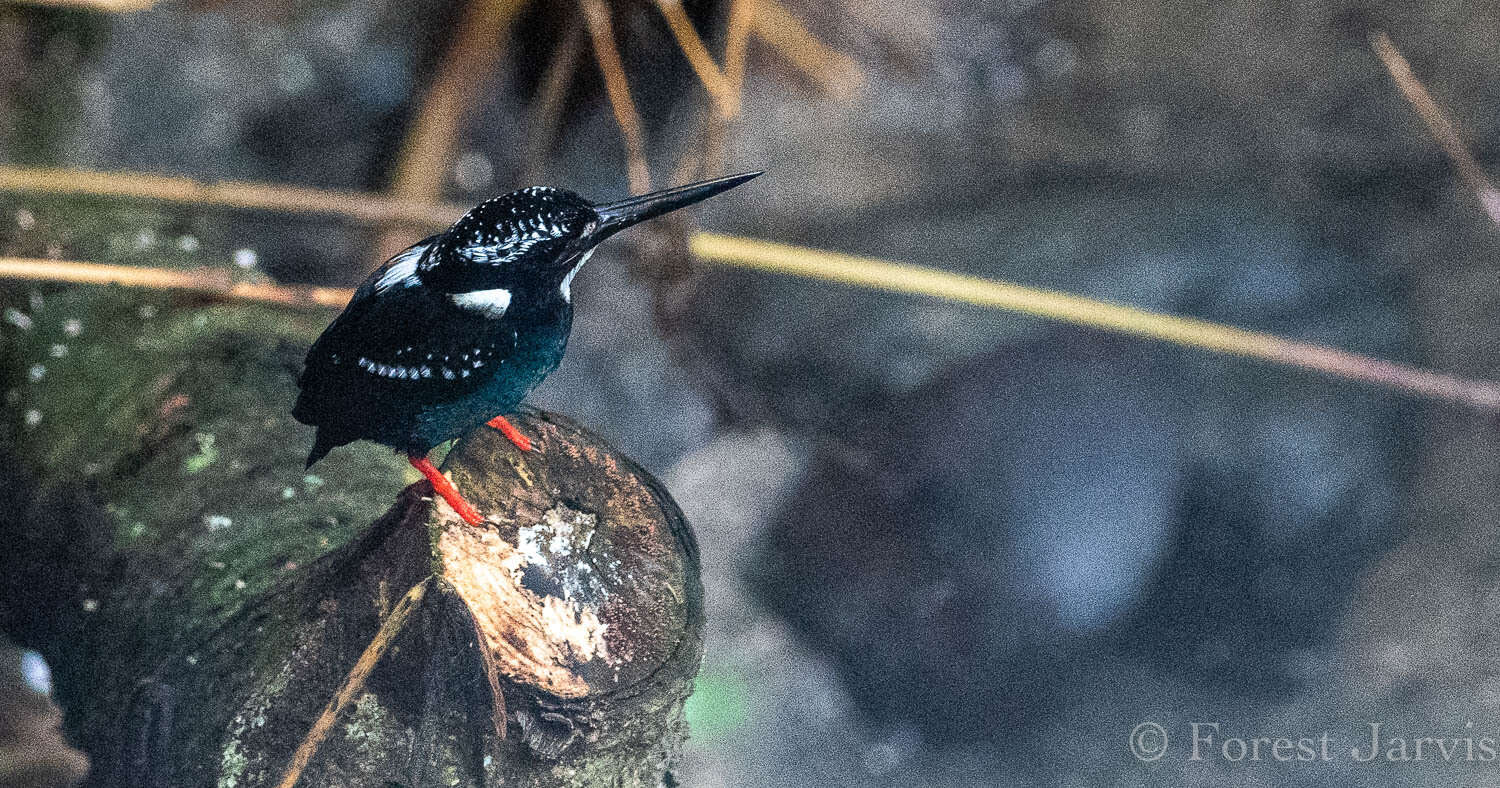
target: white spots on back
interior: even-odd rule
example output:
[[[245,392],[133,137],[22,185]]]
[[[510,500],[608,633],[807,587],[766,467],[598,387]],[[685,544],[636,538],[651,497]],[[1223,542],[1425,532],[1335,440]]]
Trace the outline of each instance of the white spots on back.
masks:
[[[375,290],[379,292],[384,291],[396,286],[409,286],[417,283],[417,265],[421,257],[428,250],[428,245],[422,244],[413,247],[401,253],[389,261],[385,271],[375,283]]]
[[[433,376],[435,370],[429,365],[394,365],[377,362],[365,357],[360,357],[356,364],[362,369],[377,376],[399,380],[411,380],[428,379]]]
[[[3,315],[4,321],[23,331],[30,331],[33,325],[33,321],[31,317],[25,313],[13,307],[7,307],[4,311]]]
[[[451,294],[449,298],[452,303],[462,309],[493,319],[503,316],[511,302],[511,292],[503,288],[490,289]]]
[[[565,301],[571,302],[571,283],[574,277],[582,267],[594,253],[595,249],[591,249],[582,255],[574,266],[565,276],[560,285],[560,291]]]
[[[362,370],[376,376],[395,381],[423,381],[435,379],[454,381],[470,378],[478,370],[489,364],[503,366],[506,360],[495,345],[481,345],[462,352],[440,353],[421,353],[414,347],[408,347],[397,350],[395,356],[409,355],[413,358],[425,355],[425,363],[386,363],[364,356],[358,358],[356,364]]]

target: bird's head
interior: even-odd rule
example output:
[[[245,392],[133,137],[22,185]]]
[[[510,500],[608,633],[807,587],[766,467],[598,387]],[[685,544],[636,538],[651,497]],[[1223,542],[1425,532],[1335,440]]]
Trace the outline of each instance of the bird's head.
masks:
[[[552,292],[569,301],[571,280],[597,244],[625,228],[703,200],[758,176],[761,172],[752,172],[665,190],[610,203],[595,204],[570,191],[547,187],[534,187],[512,192],[479,204],[439,237],[420,265],[422,281],[445,292],[455,294],[506,290],[508,303],[524,294],[533,302],[547,300]]]

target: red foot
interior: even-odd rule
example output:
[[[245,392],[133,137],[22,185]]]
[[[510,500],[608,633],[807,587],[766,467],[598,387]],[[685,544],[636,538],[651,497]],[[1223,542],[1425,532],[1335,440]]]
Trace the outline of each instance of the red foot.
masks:
[[[426,457],[412,454],[408,456],[409,463],[421,473],[429,481],[435,492],[443,498],[459,515],[469,525],[479,525],[484,521],[476,509],[465,500],[451,481],[436,468]]]
[[[533,450],[533,445],[530,439],[524,435],[502,415],[496,417],[488,422],[487,425],[498,430],[520,450],[529,452]]]

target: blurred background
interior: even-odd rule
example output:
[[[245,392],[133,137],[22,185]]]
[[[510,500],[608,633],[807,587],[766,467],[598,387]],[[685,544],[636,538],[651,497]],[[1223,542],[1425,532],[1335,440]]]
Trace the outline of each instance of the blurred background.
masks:
[[[1470,762],[1235,763],[1182,751],[1191,722],[1220,722],[1226,736],[1319,737],[1362,746],[1372,720],[1405,737],[1500,736],[1495,407],[1419,398],[1389,387],[941,299],[748,270],[693,256],[701,230],[864,255],[1144,307],[1483,380],[1500,369],[1500,229],[1487,211],[1483,167],[1500,155],[1500,11],[1482,4],[1159,0],[1153,2],[685,0],[285,2],[102,0],[78,5],[0,4],[0,255],[137,265],[216,266],[240,282],[351,287],[392,251],[432,231],[415,209],[371,216],[357,206],[461,207],[536,182],[604,199],[723,173],[764,168],[765,177],[696,208],[691,220],[607,245],[573,285],[578,310],[569,355],[532,399],[601,433],[663,479],[699,533],[709,608],[707,653],[688,712],[693,734],[678,779],[686,785],[1450,785],[1494,765]],[[329,190],[352,200],[315,209],[205,199],[182,181],[104,181],[98,171]],[[1452,121],[1452,137],[1434,136],[1371,40],[1383,30]],[[1164,726],[1174,748],[1155,762],[1131,754],[1131,729],[1147,720]],[[0,329],[26,331],[24,298]],[[12,392],[5,420],[30,418]]]

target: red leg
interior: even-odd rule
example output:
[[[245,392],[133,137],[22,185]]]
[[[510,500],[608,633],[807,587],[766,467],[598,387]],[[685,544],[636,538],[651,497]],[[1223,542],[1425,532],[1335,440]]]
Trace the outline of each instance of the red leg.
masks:
[[[496,417],[487,423],[490,427],[497,429],[519,449],[528,452],[533,450],[532,442],[515,427],[502,415]]]
[[[420,472],[429,481],[435,492],[443,498],[459,515],[469,525],[479,525],[484,521],[475,508],[464,499],[450,480],[444,475],[424,456],[409,454],[408,459],[410,464]]]

